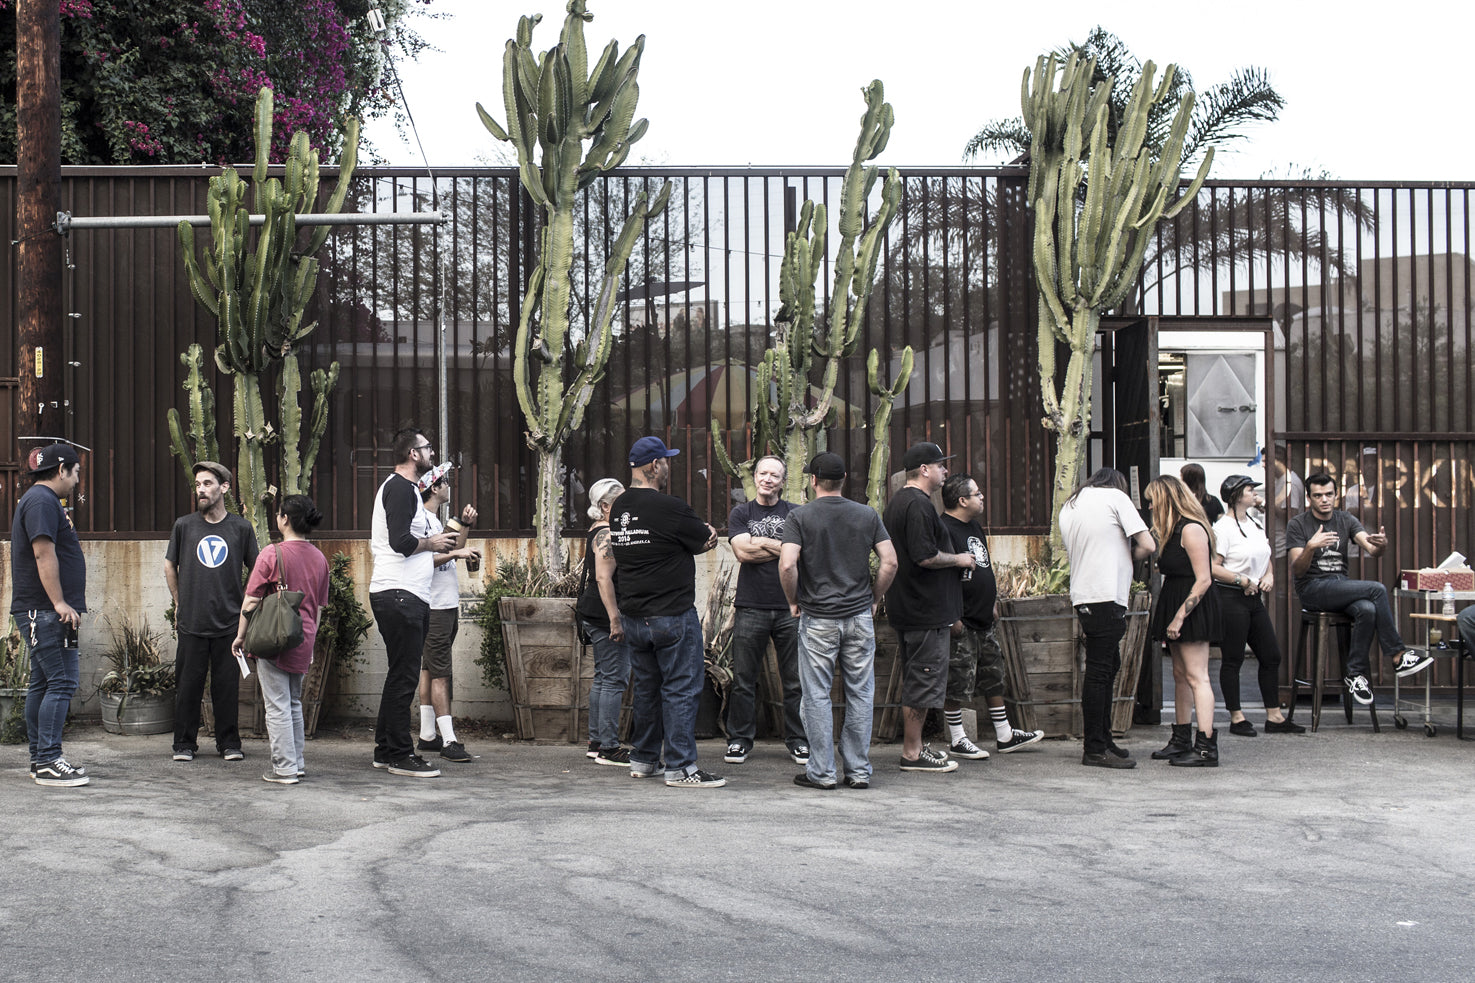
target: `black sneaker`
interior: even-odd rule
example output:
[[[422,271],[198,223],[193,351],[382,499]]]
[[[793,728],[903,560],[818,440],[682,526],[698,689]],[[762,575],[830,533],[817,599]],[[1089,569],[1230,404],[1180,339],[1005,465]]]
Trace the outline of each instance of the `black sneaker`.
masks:
[[[1083,753],[1082,766],[1088,766],[1115,769],[1131,769],[1136,767],[1136,761],[1129,758],[1121,758],[1107,752],[1097,753],[1088,753]]]
[[[173,751],[172,760],[179,762],[189,762],[193,760],[195,752],[189,749],[177,749]]]
[[[668,776],[666,782],[667,787],[690,788],[712,788],[724,786],[726,782],[725,778],[707,773],[699,768],[689,773],[675,778]]]
[[[458,763],[469,763],[473,757],[468,753],[461,742],[453,741],[445,744],[439,755],[446,760]]]
[[[805,788],[817,790],[834,790],[838,787],[835,783],[825,784],[816,782],[809,778],[806,771],[795,775],[793,780],[795,785]]]
[[[1043,731],[1030,731],[1013,728],[1011,738],[1007,741],[996,741],[996,749],[999,753],[1006,754],[1036,743],[1042,740],[1044,736]]]
[[[856,790],[865,790],[869,788],[869,782],[865,780],[858,780],[848,776],[843,780],[846,787]]]
[[[794,764],[803,765],[807,764],[810,756],[808,745],[801,743],[788,747],[788,752]]]
[[[1259,735],[1252,723],[1248,719],[1236,722],[1232,721],[1229,728],[1229,733],[1236,736],[1254,737]]]
[[[729,763],[742,763],[746,761],[750,751],[741,741],[730,741],[724,755],[724,762]]]
[[[73,768],[64,758],[60,757],[52,761],[37,764],[34,779],[36,785],[54,787],[74,787],[86,785],[91,781],[84,769]]]
[[[950,746],[949,753],[951,757],[974,760],[983,760],[989,758],[989,752],[976,745],[965,736]]]
[[[924,744],[917,759],[909,759],[904,756],[900,758],[900,770],[909,771],[944,773],[954,771],[959,767],[958,762],[950,759]]]
[[[1365,676],[1359,675],[1344,677],[1343,682],[1352,698],[1357,704],[1365,706],[1370,705],[1375,701],[1369,682]]]
[[[431,764],[418,755],[413,754],[384,764],[390,774],[406,777],[421,778],[432,778],[441,776],[439,768]]]
[[[1286,718],[1281,721],[1272,721],[1268,720],[1264,726],[1265,733],[1279,733],[1298,734],[1305,733],[1306,728],[1297,724],[1289,718]]]
[[[621,766],[628,766],[630,762],[629,750],[618,746],[611,748],[601,748],[597,753],[594,759],[595,763],[600,765]]]
[[[441,736],[438,734],[432,739],[419,738],[417,750],[421,752],[437,752],[442,751],[445,745]]]
[[[1425,652],[1421,652],[1413,649],[1407,649],[1393,659],[1397,676],[1401,678],[1415,674],[1427,668],[1433,662],[1433,658]]]
[[[374,768],[382,770],[390,768],[390,762],[376,756],[372,763]]]
[[[595,740],[590,740],[587,745],[586,756],[590,759],[594,759],[598,756],[601,746],[599,742]]]
[[[225,749],[220,753],[225,761],[239,761],[244,759],[244,754],[241,748],[237,747],[234,747]]]

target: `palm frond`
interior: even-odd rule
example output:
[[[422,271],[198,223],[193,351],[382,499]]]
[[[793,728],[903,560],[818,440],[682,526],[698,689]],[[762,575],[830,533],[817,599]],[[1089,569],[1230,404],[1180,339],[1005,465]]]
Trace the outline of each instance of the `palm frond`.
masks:
[[[1184,156],[1186,161],[1198,160],[1209,145],[1248,138],[1243,127],[1257,122],[1274,122],[1285,105],[1284,99],[1271,85],[1266,70],[1251,67],[1235,71],[1228,81],[1212,86],[1197,96],[1188,135],[1185,141]]]
[[[1028,152],[1031,140],[1030,134],[1021,116],[1006,120],[998,120],[987,123],[968,141],[963,150],[962,159],[968,161],[985,152],[999,152],[1003,155],[1016,157]]]

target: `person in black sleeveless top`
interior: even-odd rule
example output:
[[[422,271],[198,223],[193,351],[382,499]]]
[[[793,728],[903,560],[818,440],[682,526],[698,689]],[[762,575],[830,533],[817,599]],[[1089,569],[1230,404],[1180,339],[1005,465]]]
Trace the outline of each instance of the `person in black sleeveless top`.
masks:
[[[1212,767],[1218,764],[1217,733],[1213,725],[1215,699],[1208,671],[1209,645],[1221,635],[1221,617],[1217,594],[1212,590],[1211,562],[1215,545],[1210,524],[1198,500],[1181,480],[1170,475],[1154,478],[1146,490],[1152,513],[1154,535],[1162,545],[1157,560],[1163,579],[1152,617],[1152,636],[1169,645],[1175,684],[1175,723],[1171,743],[1151,756],[1175,765]],[[1196,710],[1199,730],[1190,746],[1190,712]]]
[[[616,566],[609,538],[609,517],[612,504],[626,489],[617,479],[605,478],[594,483],[590,491],[590,506],[587,513],[594,522],[587,536],[581,587],[576,609],[583,635],[592,643],[594,654],[594,673],[589,696],[589,739],[587,755],[598,764],[624,766],[629,764],[629,755],[618,739],[620,713],[630,674],[630,661],[615,595],[614,579]]]

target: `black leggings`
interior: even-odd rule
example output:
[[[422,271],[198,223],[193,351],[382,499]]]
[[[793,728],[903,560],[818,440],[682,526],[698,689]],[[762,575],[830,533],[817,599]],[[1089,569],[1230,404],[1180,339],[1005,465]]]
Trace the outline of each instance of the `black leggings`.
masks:
[[[1246,641],[1258,660],[1258,682],[1264,704],[1267,708],[1279,706],[1279,671],[1281,652],[1270,615],[1260,597],[1245,595],[1241,589],[1227,585],[1218,585],[1222,622],[1220,686],[1226,708],[1231,712],[1240,711],[1240,673],[1244,661]]]

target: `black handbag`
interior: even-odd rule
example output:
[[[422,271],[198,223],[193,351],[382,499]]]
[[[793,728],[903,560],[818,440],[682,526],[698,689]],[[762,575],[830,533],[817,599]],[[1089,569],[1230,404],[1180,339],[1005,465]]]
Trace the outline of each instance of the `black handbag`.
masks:
[[[275,580],[276,590],[263,598],[261,602],[248,616],[243,648],[247,654],[259,659],[273,659],[281,654],[302,644],[305,638],[304,630],[299,610],[304,598],[304,592],[290,590],[282,573],[280,549],[274,547],[277,570]]]

